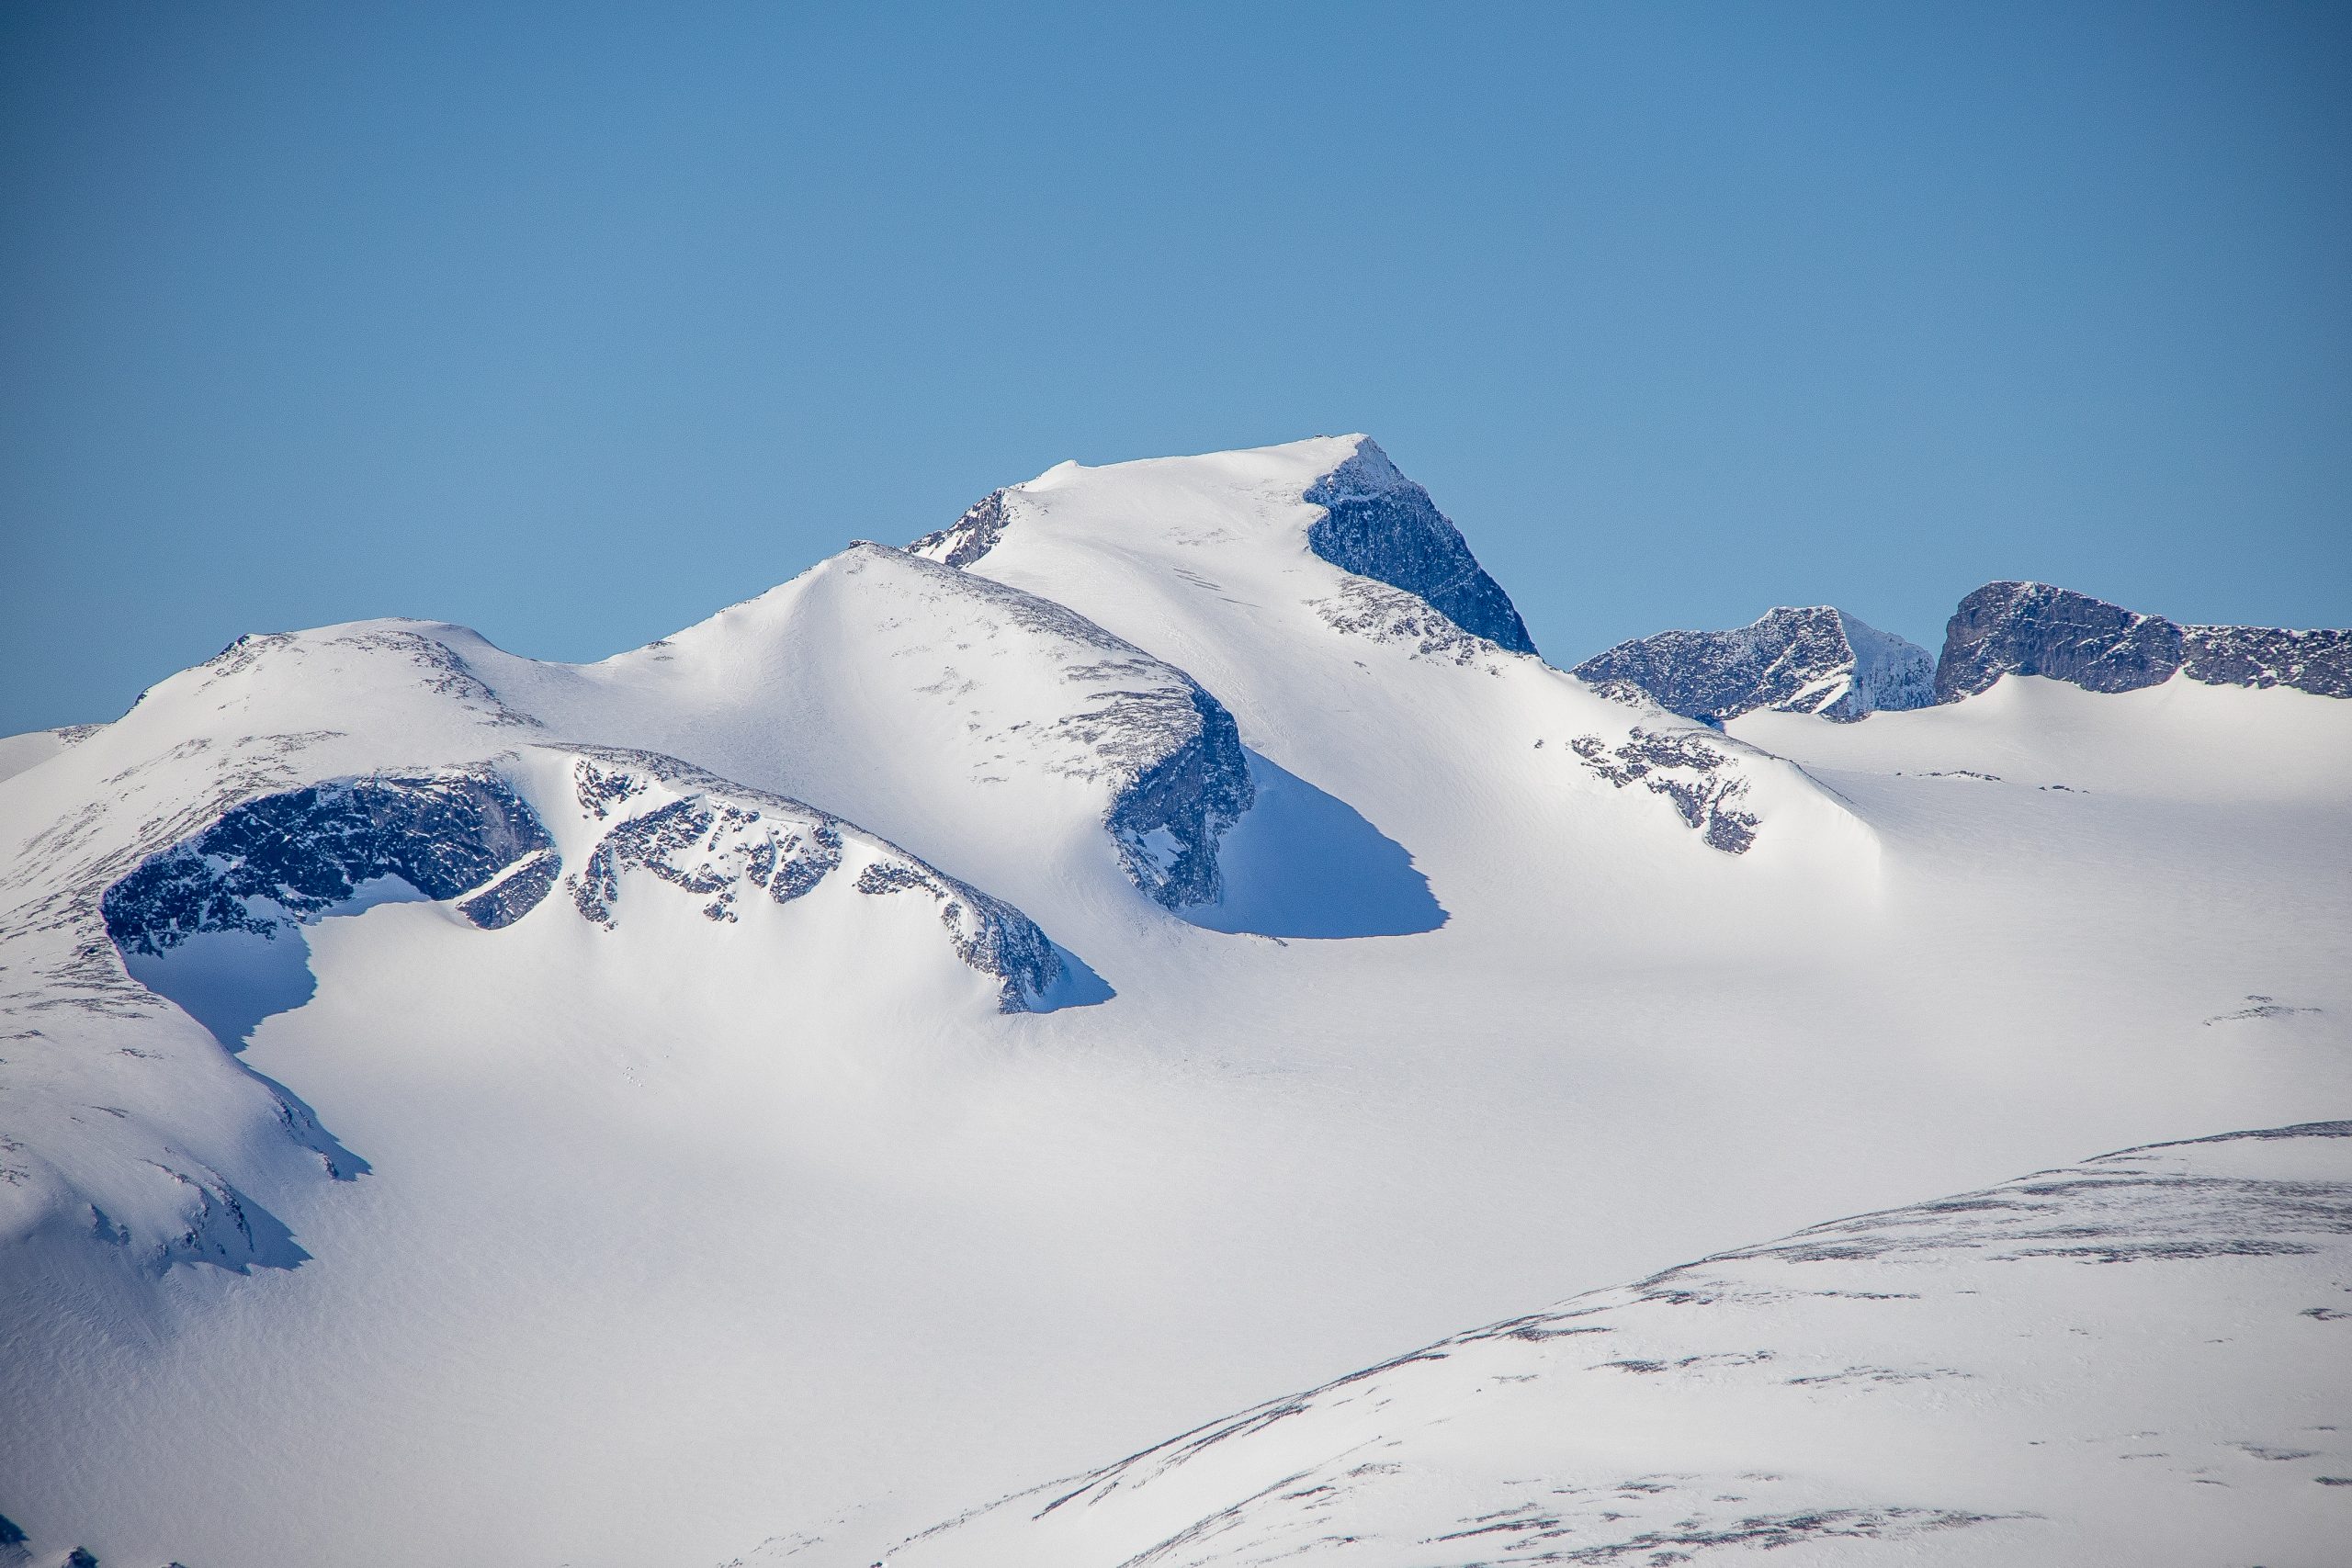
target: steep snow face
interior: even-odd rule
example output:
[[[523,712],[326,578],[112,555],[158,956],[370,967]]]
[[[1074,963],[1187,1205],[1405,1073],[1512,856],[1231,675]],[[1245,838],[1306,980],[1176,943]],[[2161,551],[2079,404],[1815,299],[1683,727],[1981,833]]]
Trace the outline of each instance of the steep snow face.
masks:
[[[1925,650],[1830,606],[1774,609],[1746,627],[1726,631],[1670,631],[1623,643],[1575,667],[1574,673],[1605,691],[1634,690],[1674,713],[1716,724],[1758,709],[1814,714],[1835,720],[1856,720],[1876,711],[1917,708],[1933,701],[1934,660]]]
[[[2352,631],[2182,625],[2039,582],[2002,581],[1984,585],[1962,600],[1950,624],[1935,678],[1936,700],[1948,703],[1985,691],[2005,675],[2044,676],[2103,693],[2127,692],[2162,683],[2179,672],[2208,684],[2266,687],[2283,685],[2325,696],[2352,697]]]
[[[1057,604],[901,551],[861,543],[779,588],[649,647],[589,667],[552,667],[483,650],[473,656],[499,684],[552,724],[575,734],[694,758],[724,773],[846,814],[986,885],[1055,898],[1070,885],[1101,886],[1104,871],[1170,909],[1214,902],[1222,889],[1216,846],[1253,798],[1232,716],[1191,677]]]
[[[879,1553],[899,1568],[1078,1568],[1115,1562],[1239,1568],[1313,1556],[1346,1564],[1681,1562],[1700,1553],[1770,1551],[1793,1562],[2324,1563],[2341,1549],[2352,1475],[2352,1434],[2343,1422],[2352,1319],[2352,1122],[2334,1122],[2132,1149],[1951,1198],[1824,1224],[1465,1333],[1212,1423],[1092,1473],[1044,1486]]]
[[[1555,857],[1586,864],[1648,856],[1647,840],[1684,834],[1690,848],[1843,874],[1871,857],[1869,840],[1835,802],[1786,765],[1679,723],[1639,695],[1613,702],[1536,659],[1515,612],[1431,502],[1368,438],[1344,435],[1243,452],[1086,468],[1071,463],[997,494],[956,526],[917,543],[920,550],[1068,605],[1191,673],[1232,708],[1244,742],[1294,775],[1351,804],[1412,853],[1442,903],[1449,879],[1521,878]],[[1517,852],[1507,867],[1492,858],[1505,840]],[[1465,827],[1511,820],[1502,835]]]

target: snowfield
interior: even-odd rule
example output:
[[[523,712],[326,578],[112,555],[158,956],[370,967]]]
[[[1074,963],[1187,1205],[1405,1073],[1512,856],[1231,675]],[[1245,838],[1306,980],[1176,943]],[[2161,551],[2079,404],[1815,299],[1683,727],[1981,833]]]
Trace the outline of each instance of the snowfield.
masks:
[[[1100,1471],[1038,1489],[891,1551],[892,1564],[1261,1564],[1305,1556],[1352,1565],[1726,1561],[2011,1563],[2321,1562],[2341,1560],[2352,1473],[2339,1377],[2352,1327],[2352,1122],[2336,1121],[2130,1150],[1947,1199],[1831,1223],[1468,1332],[1205,1426]]]
[[[1787,1261],[1713,1256],[1837,1214],[1894,1210],[2114,1149],[2352,1113],[2352,703],[2312,690],[2169,680],[2113,693],[2014,671],[1959,701],[1848,721],[1759,709],[1713,729],[1548,665],[1450,522],[1365,439],[1352,435],[1209,457],[1049,470],[903,551],[865,543],[670,638],[590,666],[530,661],[444,623],[372,622],[251,637],[160,683],[115,723],[0,743],[0,1508],[34,1562],[396,1565],[435,1555],[522,1563],[857,1568],[942,1520],[1542,1303],[1704,1258],[1744,1291]],[[905,1550],[909,1562],[1122,1563],[1297,1462],[1395,1441],[1408,1469],[1345,1488],[1369,1562],[1533,1561],[1572,1539],[1511,1526],[1433,1555],[1421,1543],[1547,1476],[1574,1528],[1734,1535],[1645,1551],[1754,1551],[1739,1519],[1855,1510],[1789,1540],[1788,1560],[2091,1562],[2116,1519],[2144,1562],[2230,1561],[2198,1464],[2261,1506],[2263,1563],[2320,1562],[2352,1500],[2299,1460],[2214,1459],[2230,1442],[2337,1454],[2310,1431],[2352,1392],[2315,1270],[2345,1269],[2335,1243],[2119,1266],[1989,1260],[1990,1240],[1945,1227],[1933,1246],[1803,1265],[1840,1292],[1920,1292],[1918,1310],[1812,1293],[1713,1313],[1609,1296],[1611,1339],[1497,1336],[1316,1396],[1315,1415],[1033,1526],[1012,1505]],[[2343,1143],[2312,1135],[2142,1153],[2081,1167],[2340,1183]],[[1311,1523],[1277,1492],[1150,1562],[1249,1560]],[[2256,1224],[2154,1190],[2114,1224],[2148,1237]],[[2166,1470],[2084,1446],[2162,1426]],[[2215,1313],[2247,1324],[2226,1353],[2179,1348]],[[2040,1481],[2007,1442],[2075,1445]],[[1862,1367],[1969,1374],[1792,1384]],[[1473,1392],[1506,1417],[1441,1421]]]

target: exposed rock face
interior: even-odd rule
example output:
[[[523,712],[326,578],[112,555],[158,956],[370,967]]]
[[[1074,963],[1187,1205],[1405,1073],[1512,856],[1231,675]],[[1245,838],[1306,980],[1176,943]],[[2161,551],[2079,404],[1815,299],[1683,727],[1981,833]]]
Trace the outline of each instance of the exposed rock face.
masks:
[[[107,932],[122,952],[158,955],[198,932],[237,931],[266,935],[345,903],[365,882],[398,876],[431,899],[458,898],[514,866],[521,869],[458,907],[468,919],[489,930],[510,924],[546,896],[559,867],[552,840],[527,804],[493,773],[449,773],[409,777],[372,777],[315,785],[251,800],[232,809],[203,832],[150,858],[106,891],[101,906]]]
[[[1747,789],[1727,755],[1692,733],[1653,733],[1636,727],[1624,742],[1611,750],[1600,736],[1580,736],[1570,742],[1571,749],[1588,769],[1620,790],[1637,783],[1668,799],[1688,827],[1700,831],[1708,846],[1730,854],[1744,853],[1753,845],[1760,818],[1736,807]]]
[[[1172,716],[1170,728],[1182,739],[1137,772],[1115,797],[1106,820],[1131,881],[1163,907],[1176,910],[1216,901],[1224,887],[1216,849],[1222,836],[1251,806],[1255,795],[1235,722],[1224,706],[1195,685],[1190,692],[1190,716]]]
[[[1775,608],[1747,626],[1727,631],[1669,631],[1625,642],[1577,665],[1572,672],[1604,690],[1638,691],[1672,712],[1714,724],[1759,709],[1815,714],[1840,721],[1857,720],[1874,711],[1921,707],[1933,701],[1934,661],[1925,650],[1832,607]]]
[[[1303,498],[1326,509],[1326,515],[1310,526],[1308,545],[1317,556],[1348,571],[1416,594],[1467,631],[1513,651],[1533,654],[1536,649],[1510,598],[1476,560],[1458,529],[1436,508],[1426,489],[1402,476],[1376,444],[1366,440],[1353,457],[1311,486]]]
[[[1001,1010],[1014,1013],[1034,1008],[1062,975],[1062,963],[1049,940],[1023,912],[935,869],[890,843],[800,801],[742,786],[659,753],[579,747],[572,784],[582,810],[596,821],[611,821],[582,871],[565,882],[581,917],[609,931],[618,927],[626,874],[638,870],[702,902],[701,914],[714,922],[737,922],[753,903],[789,904],[811,892],[844,864],[859,866],[853,887],[867,897],[912,894],[934,900],[946,939],[963,964],[999,981]]]
[[[1006,491],[1000,488],[968,509],[954,525],[918,538],[906,547],[909,551],[954,568],[964,568],[986,555],[1000,539],[1010,519],[1006,505]]]
[[[1985,585],[1963,599],[1951,621],[1935,677],[1935,700],[1948,703],[1988,690],[2004,674],[2035,675],[2064,681],[2095,692],[2123,692],[2162,683],[2183,671],[2199,682],[2258,687],[2289,686],[2321,695],[2352,698],[2352,631],[2182,625],[2045,584],[2004,581]]]

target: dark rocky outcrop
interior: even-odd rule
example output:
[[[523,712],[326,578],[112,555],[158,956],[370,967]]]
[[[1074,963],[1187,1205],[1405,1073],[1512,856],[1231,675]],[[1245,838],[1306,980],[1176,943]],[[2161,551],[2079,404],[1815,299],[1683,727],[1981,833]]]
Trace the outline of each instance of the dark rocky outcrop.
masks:
[[[254,799],[233,807],[206,830],[152,857],[107,889],[100,905],[107,932],[121,952],[158,955],[200,931],[242,931],[268,936],[286,924],[313,919],[352,899],[363,883],[396,876],[431,899],[453,899],[483,887],[458,908],[468,919],[489,930],[506,926],[535,906],[553,884],[557,867],[553,841],[527,804],[494,773],[464,772],[401,777],[378,776],[327,783]],[[493,887],[483,885],[526,860],[534,864]]]
[[[910,551],[955,568],[963,568],[982,558],[999,542],[1010,519],[1005,503],[1006,491],[1000,488],[973,505],[953,525],[919,537],[905,547]]]
[[[1572,673],[1611,693],[1638,692],[1671,712],[1714,725],[1758,709],[1815,714],[1843,722],[1859,719],[1874,711],[1909,709],[1930,704],[1934,662],[1926,650],[1826,605],[1774,609],[1747,626],[1725,631],[1668,631],[1622,643],[1576,666]]]
[[[1600,736],[1581,736],[1571,740],[1570,748],[1590,772],[1620,790],[1636,784],[1668,799],[1687,827],[1699,831],[1709,847],[1732,854],[1744,853],[1753,845],[1761,818],[1736,807],[1747,793],[1747,784],[1726,753],[1701,739],[1699,733],[1654,733],[1636,727],[1625,741],[1612,749]]]
[[[1223,835],[1251,806],[1255,793],[1234,719],[1223,705],[1196,685],[1190,689],[1189,715],[1173,716],[1170,728],[1191,732],[1133,776],[1115,796],[1106,819],[1130,879],[1155,901],[1172,910],[1214,903],[1225,886],[1216,851]]]
[[[2094,692],[2125,692],[2162,683],[2181,671],[2204,683],[2262,687],[2284,685],[2325,696],[2352,697],[2352,631],[2183,625],[2160,616],[2139,614],[2076,592],[2040,583],[1999,581],[1968,594],[1951,620],[1935,680],[1936,700],[1949,703],[1987,690],[2006,673],[2062,680]]]
[[[866,863],[852,886],[863,895],[918,894],[934,900],[946,939],[961,962],[999,982],[1001,1010],[1015,1012],[1051,1007],[1046,998],[1065,974],[1063,959],[1040,929],[1021,910],[950,876],[861,829],[796,799],[746,787],[662,754],[605,748],[576,748],[573,787],[582,810],[594,819],[612,821],[581,872],[565,882],[581,917],[608,931],[618,928],[626,872],[640,871],[702,902],[701,914],[714,922],[737,922],[752,897],[786,905],[811,892],[842,865],[852,839],[880,858]]]
[[[1309,527],[1308,546],[1317,556],[1348,571],[1416,594],[1467,631],[1513,651],[1533,654],[1536,649],[1510,597],[1475,558],[1458,529],[1437,509],[1425,488],[1405,478],[1374,443],[1366,440],[1352,457],[1306,491],[1304,499],[1325,509],[1326,515]]]

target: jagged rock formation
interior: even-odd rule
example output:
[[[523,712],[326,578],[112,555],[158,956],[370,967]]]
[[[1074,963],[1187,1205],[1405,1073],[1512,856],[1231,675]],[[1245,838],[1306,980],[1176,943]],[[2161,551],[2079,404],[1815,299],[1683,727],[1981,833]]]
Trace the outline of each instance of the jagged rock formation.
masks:
[[[1061,1568],[1120,1561],[1172,1568],[1245,1568],[1298,1558],[1452,1568],[1518,1561],[1597,1564],[1680,1562],[1709,1547],[1759,1551],[1838,1541],[1857,1563],[1915,1560],[1991,1565],[2028,1562],[2323,1562],[2342,1536],[2340,1488],[2352,1486],[2352,1447],[2319,1366],[2341,1356],[2352,1245],[2352,1122],[2335,1121],[2131,1149],[1957,1196],[1823,1224],[1460,1335],[1200,1427],[1096,1472],[1035,1489],[911,1539],[886,1554],[899,1568]]]
[[[1310,526],[1307,542],[1316,554],[1341,569],[1419,596],[1466,631],[1516,652],[1533,654],[1537,650],[1508,594],[1477,562],[1456,526],[1439,511],[1424,488],[1403,476],[1376,444],[1366,439],[1351,457],[1305,491],[1305,500],[1325,508],[1326,515]]]
[[[2182,672],[2203,683],[2261,687],[2283,685],[2326,696],[2352,697],[2352,631],[2183,625],[2046,584],[1998,581],[1969,593],[1951,618],[1933,683],[1937,702],[1951,702],[1987,690],[2006,673],[2063,680],[2094,692],[2117,693],[2159,684]]]
[[[1606,692],[1638,691],[1671,712],[1714,724],[1759,709],[1813,714],[1847,722],[1874,712],[1927,706],[1933,699],[1934,661],[1924,649],[1830,606],[1777,607],[1746,627],[1724,631],[1668,631],[1620,644],[1576,666],[1572,672]]]

